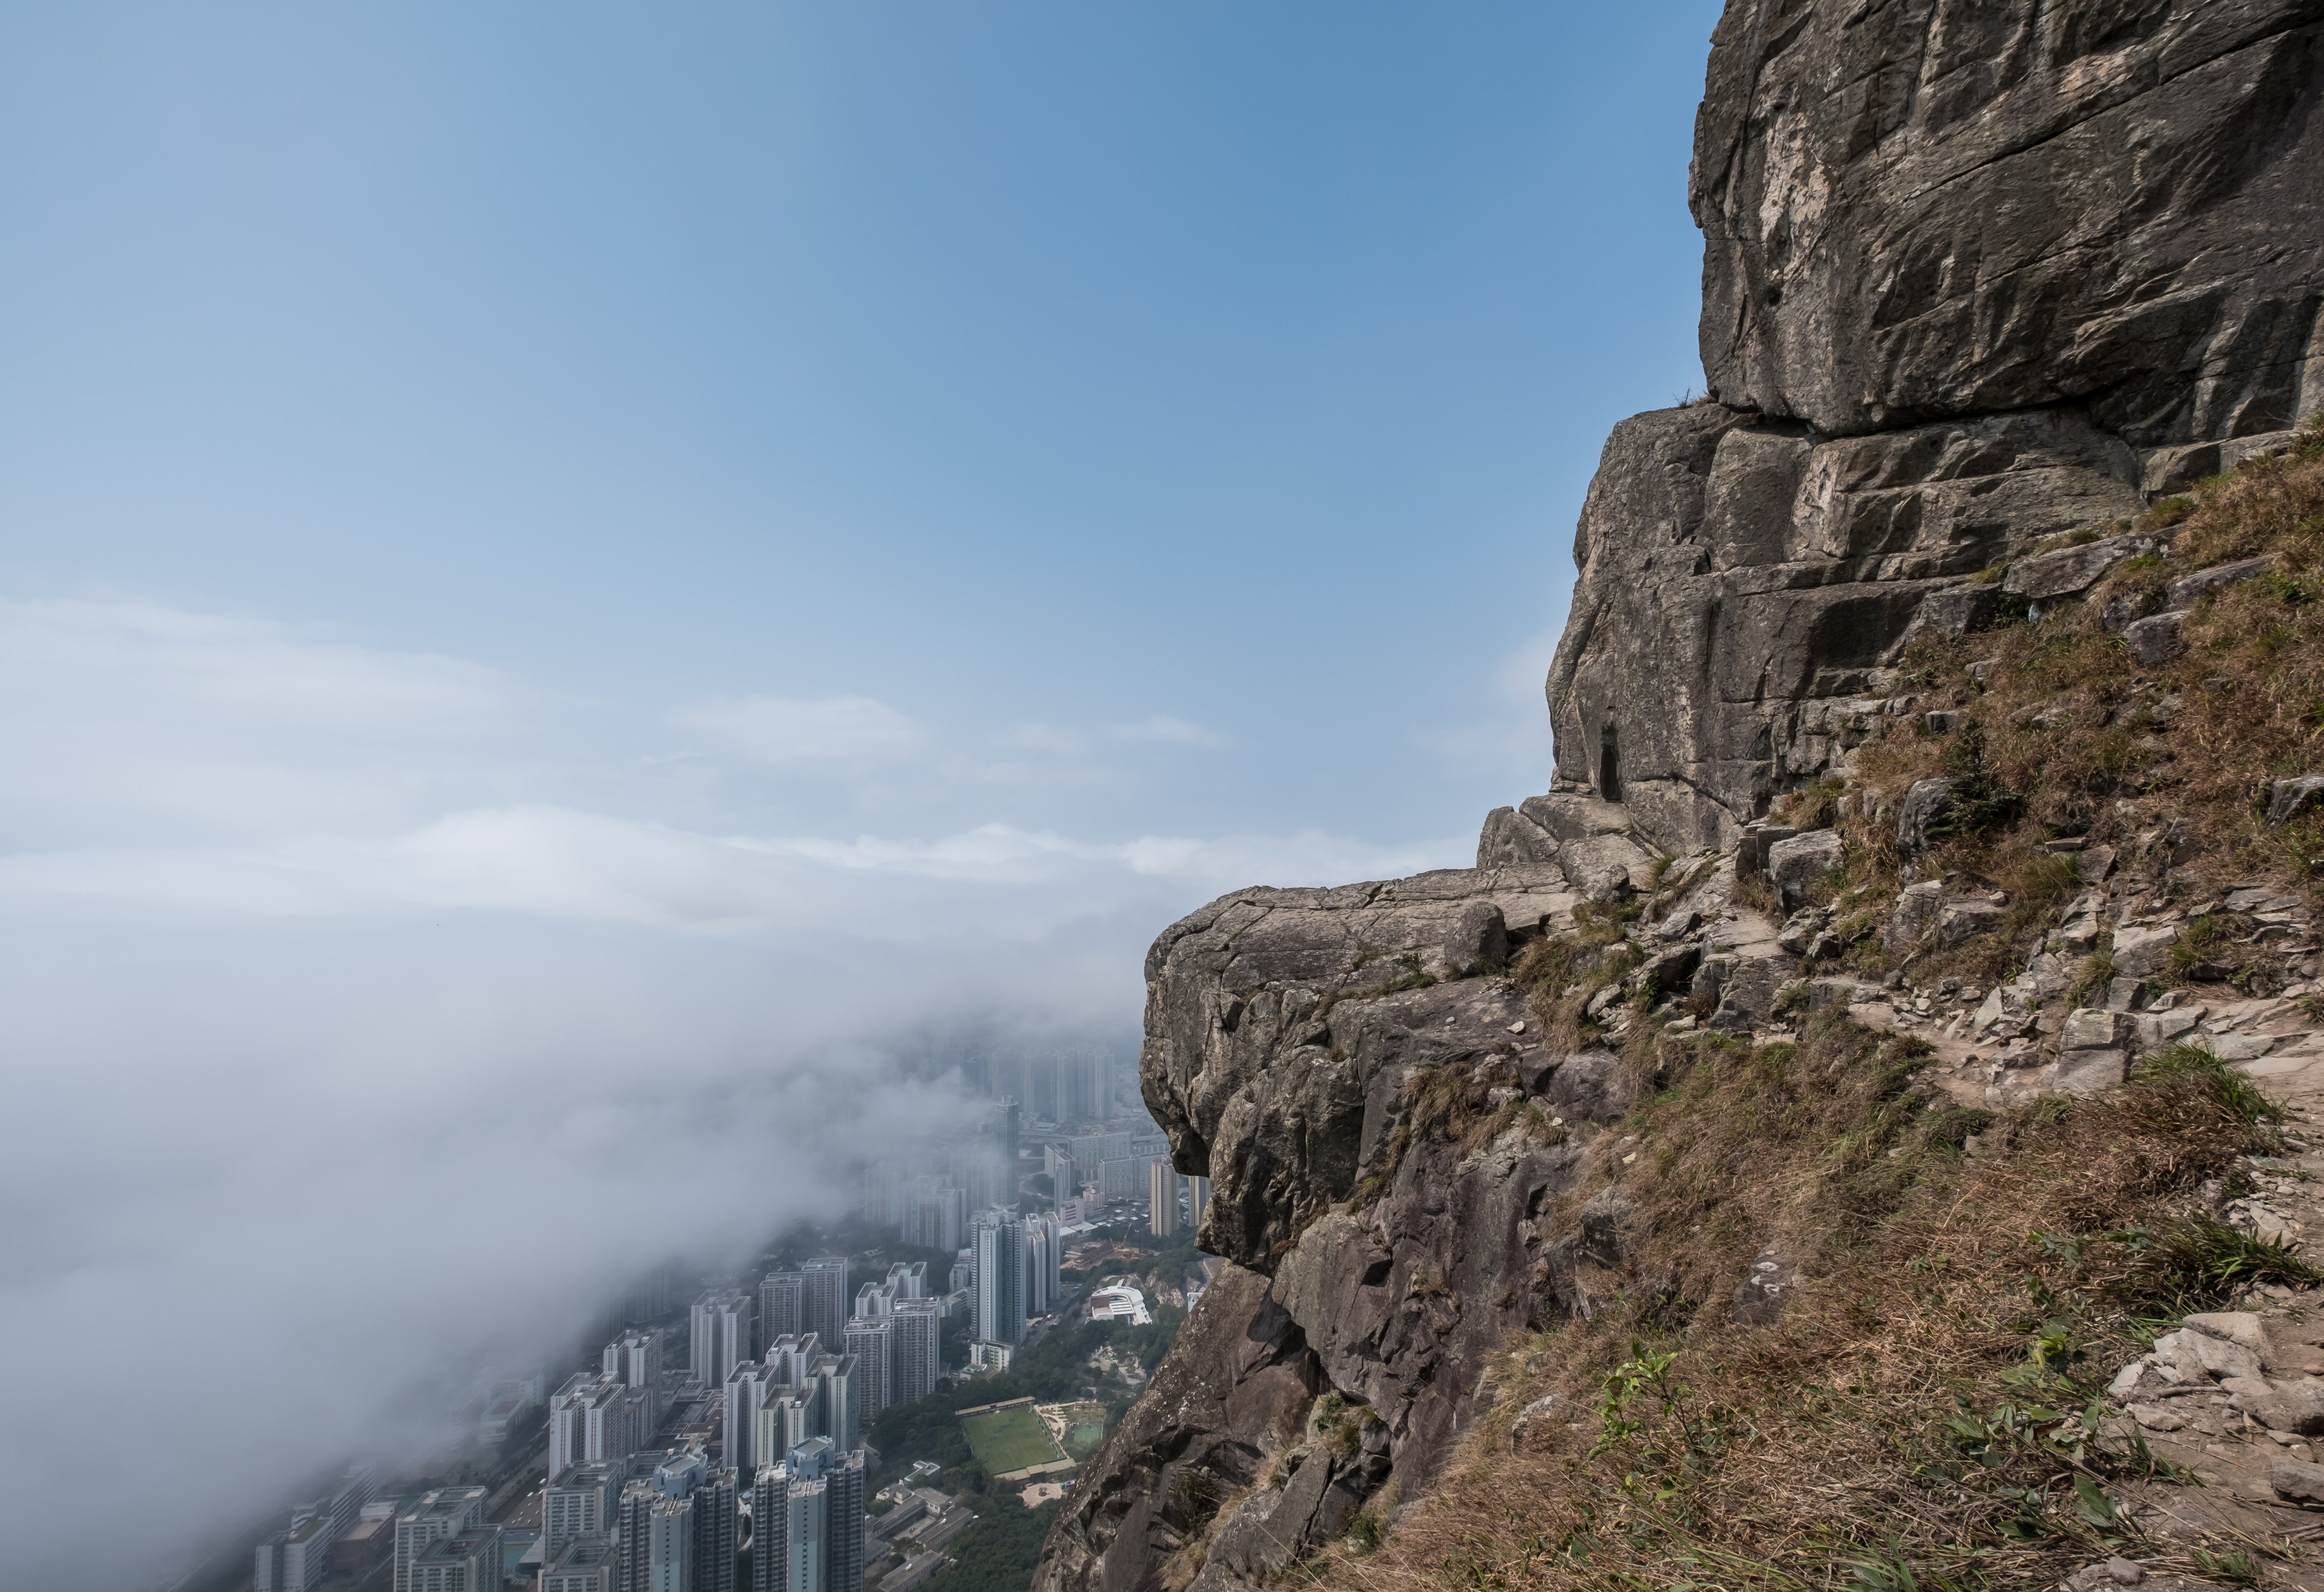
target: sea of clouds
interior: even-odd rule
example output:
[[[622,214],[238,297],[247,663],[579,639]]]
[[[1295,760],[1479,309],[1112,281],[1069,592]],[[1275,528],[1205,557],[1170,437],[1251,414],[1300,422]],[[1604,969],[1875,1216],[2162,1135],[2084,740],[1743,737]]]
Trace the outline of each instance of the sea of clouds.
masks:
[[[395,651],[298,625],[125,601],[0,602],[0,1076],[9,1149],[0,1165],[0,1489],[11,1518],[10,1584],[148,1588],[346,1456],[407,1454],[437,1436],[434,1388],[564,1343],[593,1304],[662,1256],[739,1261],[786,1221],[844,1209],[853,1159],[956,1123],[961,1083],[918,1064],[959,1033],[1034,1045],[1134,1040],[1142,950],[1161,925],[1225,888],[1385,877],[1462,861],[1462,839],[1387,848],[1318,833],[1227,836],[1061,833],[1005,823],[1006,791],[1044,782],[1104,786],[1120,758],[1220,755],[1225,738],[1186,717],[962,735],[869,696],[752,693],[669,704],[643,718],[452,658]],[[890,833],[752,823],[734,790],[922,787],[921,821]]]

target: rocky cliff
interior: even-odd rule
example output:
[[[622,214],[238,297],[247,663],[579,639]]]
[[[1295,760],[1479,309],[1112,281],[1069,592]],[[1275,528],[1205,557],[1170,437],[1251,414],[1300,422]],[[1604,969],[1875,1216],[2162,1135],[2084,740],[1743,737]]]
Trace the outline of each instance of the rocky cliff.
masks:
[[[2087,864],[2089,824],[2061,826],[2063,877],[2091,888],[2042,918],[1945,873],[1852,915],[1830,896],[1853,845],[1833,829],[1829,796],[1904,721],[1914,735],[1965,716],[1919,700],[1904,665],[1999,622],[2104,597],[2117,631],[2155,605],[2120,583],[2171,551],[2151,505],[2199,478],[2281,450],[2324,401],[2324,0],[1731,0],[1713,39],[1690,192],[1706,242],[1702,340],[1711,399],[1623,421],[1609,438],[1580,520],[1572,615],[1546,686],[1557,750],[1552,790],[1487,818],[1475,868],[1334,889],[1237,891],[1166,930],[1149,954],[1144,1091],[1183,1172],[1213,1180],[1202,1247],[1228,1262],[1145,1398],[1066,1500],[1035,1582],[1045,1592],[1257,1584],[1429,1489],[1495,1394],[1494,1355],[1527,1331],[1591,1315],[1615,1290],[1705,1302],[1701,1276],[1641,1277],[1615,1126],[1665,1079],[1665,1034],[1792,1038],[1790,1007],[1849,1009],[1866,1028],[1945,1035],[1927,1090],[1975,1105],[2117,1083],[2136,1044],[2197,1032],[2135,989],[2090,1006],[2054,935],[2182,929],[2165,825]],[[1972,754],[1899,831],[1903,790],[1843,795],[1899,884],[1985,775]],[[1835,976],[1849,944],[1886,945],[1885,967],[1935,969],[1977,934],[2048,943],[2016,980]],[[2315,974],[2304,907],[2270,894],[2279,914],[2258,995]],[[1720,1307],[1765,1316],[1794,1265],[1772,1239]]]
[[[2324,400],[2324,124],[2315,120],[2324,11],[2314,0],[2125,0],[2087,5],[1738,0],[1717,28],[1698,125],[1690,197],[1706,243],[1701,341],[1712,401],[1624,421],[1608,443],[1574,544],[1581,576],[1549,689],[1561,787],[1618,792],[1645,829],[1670,845],[1720,843],[1846,748],[1859,700],[1918,628],[1962,630],[2015,595],[2052,600],[2070,591],[2006,592],[1974,580],[2042,542],[2135,515],[2147,500],[2272,446]]]

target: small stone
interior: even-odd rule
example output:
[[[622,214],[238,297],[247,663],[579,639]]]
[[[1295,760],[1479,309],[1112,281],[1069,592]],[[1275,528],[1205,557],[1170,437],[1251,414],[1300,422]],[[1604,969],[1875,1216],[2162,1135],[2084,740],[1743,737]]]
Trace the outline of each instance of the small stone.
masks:
[[[1955,900],[1945,903],[1936,925],[1939,944],[1950,948],[1998,927],[2006,916],[2003,908],[1987,902],[1969,900]]]
[[[2273,782],[2266,822],[2272,825],[2280,825],[2311,808],[2324,804],[2324,776],[2306,776],[2293,778],[2278,779]]]
[[[1898,812],[1897,834],[1899,849],[1907,856],[1917,856],[1925,851],[1931,841],[1931,832],[1953,812],[1959,782],[1951,778],[1935,778],[1915,781],[1909,788]]]
[[[2182,1377],[2200,1381],[2218,1377],[2237,1376],[2263,1378],[2259,1354],[2249,1347],[2189,1328],[2156,1339],[2154,1348],[2158,1358],[2172,1366]]]
[[[2244,1311],[2212,1311],[2196,1313],[2183,1318],[2182,1325],[2207,1336],[2239,1344],[2256,1352],[2264,1351],[2265,1345],[2264,1326],[2257,1313]]]
[[[2131,623],[2121,632],[2125,644],[2135,660],[2144,667],[2158,667],[2169,659],[2178,649],[2178,631],[2186,611],[2181,610],[2155,614]]]
[[[2161,1403],[2133,1403],[2127,1406],[2128,1412],[2138,1425],[2148,1430],[2163,1432],[2172,1432],[2184,1430],[2186,1420],[2169,1405]]]
[[[2232,1388],[2234,1404],[2273,1431],[2298,1436],[2324,1435],[2324,1387],[2296,1384],[2281,1388],[2254,1393],[2243,1388]]]
[[[2037,601],[2073,595],[2089,588],[2116,565],[2132,557],[2153,550],[2159,544],[2156,538],[2140,535],[2125,535],[2061,548],[2024,558],[2012,565],[2003,580],[2005,589]]]
[[[2070,1094],[2093,1093],[2120,1086],[2126,1080],[2127,1053],[2123,1048],[2105,1047],[2062,1051],[2052,1076],[2052,1085],[2056,1092]]]
[[[1673,911],[1657,925],[1655,932],[1657,937],[1667,941],[1680,939],[1692,933],[1702,921],[1701,911],[1691,908],[1682,907]]]
[[[2119,1014],[2098,1008],[2080,1008],[2068,1013],[2061,1037],[2061,1047],[2067,1050],[2113,1047],[2121,1042],[2121,1021]]]
[[[1893,951],[1914,944],[1933,929],[1942,912],[1944,902],[1942,880],[1931,879],[1909,886],[1897,896],[1884,938],[1886,947]]]
[[[2143,1568],[2135,1562],[2117,1556],[2110,1558],[2104,1562],[2103,1568],[2115,1584],[2121,1586],[2136,1586],[2145,1578]]]
[[[2119,975],[2142,978],[2160,973],[2168,963],[2169,952],[2179,934],[2179,925],[2164,925],[2116,929],[2111,955],[2116,971]]]
[[[1555,1415],[1563,1402],[1560,1394],[1548,1394],[1532,1401],[1520,1411],[1512,1423],[1510,1436],[1513,1448],[1521,1447],[1532,1428],[1544,1421]]]
[[[2165,602],[2168,608],[2183,610],[2190,606],[2199,596],[2220,585],[2254,579],[2265,573],[2273,563],[2273,557],[2263,556],[2217,566],[2192,574],[2174,582],[2169,589]]]
[[[1513,1034],[1521,1034],[1526,1032],[1527,1025],[1525,1020],[1519,1019],[1510,1023],[1507,1026],[1507,1031]]]
[[[2290,1502],[2311,1505],[2324,1505],[2324,1468],[2287,1458],[2278,1457],[2271,1459],[2269,1467],[2269,1483],[2276,1496]]]
[[[1779,1317],[1783,1299],[1797,1281],[1795,1268],[1779,1251],[1771,1248],[1761,1252],[1734,1293],[1731,1303],[1732,1318],[1741,1325],[1771,1326]]]

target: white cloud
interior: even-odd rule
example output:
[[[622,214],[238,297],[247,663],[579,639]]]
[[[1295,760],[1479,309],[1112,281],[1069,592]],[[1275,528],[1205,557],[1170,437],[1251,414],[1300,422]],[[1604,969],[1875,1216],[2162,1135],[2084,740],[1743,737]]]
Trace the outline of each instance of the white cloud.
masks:
[[[477,912],[657,929],[724,931],[815,926],[879,940],[954,933],[966,921],[994,934],[1045,934],[1073,919],[1135,906],[1154,913],[1157,926],[1216,890],[1251,884],[1320,884],[1400,874],[1461,861],[1457,841],[1388,848],[1319,833],[1207,839],[1160,836],[1093,842],[994,824],[928,841],[802,836],[715,836],[555,805],[533,804],[459,811],[388,841],[292,839],[272,848],[97,850],[0,856],[0,907],[21,914],[48,901],[163,913],[284,917]]]
[[[851,695],[814,699],[758,695],[737,700],[710,703],[675,712],[670,719],[681,727],[704,731],[752,759],[776,766],[860,763],[911,756],[923,748],[927,736],[913,720],[876,699]]]
[[[503,676],[455,658],[363,647],[312,630],[125,602],[0,602],[0,821],[17,845],[86,842],[121,836],[219,839],[410,821],[429,809],[483,796],[482,759],[504,764],[522,755],[543,704]]]
[[[960,1116],[950,1093],[901,1080],[888,1058],[973,1021],[1009,1035],[1134,1033],[1142,950],[1159,927],[1220,890],[1251,884],[1336,883],[1462,861],[1467,840],[1390,847],[1317,833],[1208,838],[981,821],[1032,788],[1126,778],[1100,750],[1217,742],[1188,720],[1019,732],[1013,762],[981,761],[973,736],[945,747],[905,713],[867,696],[724,698],[671,716],[738,757],[650,763],[639,753],[667,728],[530,689],[461,660],[367,646],[318,630],[128,603],[6,603],[0,616],[0,1009],[9,1013],[0,1076],[14,1135],[0,1164],[0,1357],[42,1373],[0,1382],[0,1488],[37,1527],[12,1539],[10,1569],[42,1586],[162,1580],[208,1527],[235,1525],[336,1458],[415,1440],[418,1381],[558,1341],[638,1264],[673,1250],[739,1256],[785,1217],[836,1208],[846,1157]],[[899,770],[940,794],[872,834],[779,811],[790,785],[819,784],[862,802]],[[113,1496],[86,1480],[118,1465],[117,1433],[205,1458],[120,1532]],[[755,780],[736,806],[716,799],[744,759],[836,780]]]
[[[256,620],[197,613],[132,602],[0,602],[0,656],[17,685],[0,698],[12,728],[70,711],[103,689],[120,705],[134,703],[152,713],[194,712],[209,722],[346,734],[438,737],[478,732],[498,724],[521,695],[509,681],[475,665],[438,655],[393,653],[338,641],[318,632]]]

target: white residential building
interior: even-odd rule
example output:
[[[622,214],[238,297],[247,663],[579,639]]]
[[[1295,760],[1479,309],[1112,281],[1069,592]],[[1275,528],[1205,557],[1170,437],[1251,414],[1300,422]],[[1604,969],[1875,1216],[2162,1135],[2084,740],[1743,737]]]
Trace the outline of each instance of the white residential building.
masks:
[[[752,1358],[754,1353],[753,1330],[754,1302],[752,1295],[735,1288],[705,1293],[691,1307],[689,1325],[689,1369],[694,1378],[714,1391],[722,1386],[735,1366]]]

